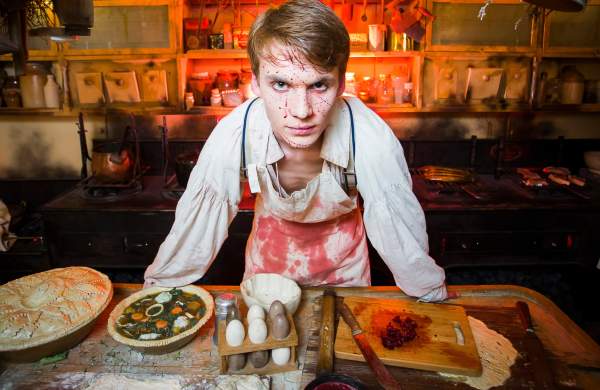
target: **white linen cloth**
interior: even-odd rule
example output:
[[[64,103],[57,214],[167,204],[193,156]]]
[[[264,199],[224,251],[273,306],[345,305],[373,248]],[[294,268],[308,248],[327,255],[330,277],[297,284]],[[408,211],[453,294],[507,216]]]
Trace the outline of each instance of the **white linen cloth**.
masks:
[[[393,274],[396,283],[406,294],[426,300],[441,300],[447,297],[444,272],[428,254],[428,243],[424,213],[412,190],[412,182],[400,143],[386,123],[358,99],[345,97],[352,107],[355,126],[356,154],[354,164],[358,184],[357,188],[364,202],[364,227],[371,242]],[[190,177],[187,188],[177,206],[175,220],[170,232],[161,246],[154,261],[145,272],[146,285],[180,286],[192,283],[202,277],[216,256],[228,233],[228,227],[237,213],[242,191],[240,175],[242,122],[249,100],[234,110],[220,121],[211,134]],[[267,118],[263,101],[259,100],[252,106],[248,119],[246,139],[248,161],[263,169],[284,157]],[[340,98],[333,109],[331,124],[324,134],[321,156],[339,179],[341,171],[349,165],[351,147],[349,110]],[[261,193],[257,202],[264,201]]]
[[[11,219],[11,216],[8,208],[2,200],[0,200],[0,251],[7,252],[15,242],[16,236],[9,232],[9,227]]]

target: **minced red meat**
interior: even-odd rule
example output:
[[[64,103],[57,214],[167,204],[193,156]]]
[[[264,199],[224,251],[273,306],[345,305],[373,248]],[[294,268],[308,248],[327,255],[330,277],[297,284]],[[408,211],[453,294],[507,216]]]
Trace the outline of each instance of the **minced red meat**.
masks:
[[[387,325],[385,331],[382,332],[381,337],[383,346],[388,349],[393,349],[401,346],[405,343],[415,339],[417,335],[416,331],[417,323],[409,317],[406,317],[403,321],[399,316],[395,316]]]

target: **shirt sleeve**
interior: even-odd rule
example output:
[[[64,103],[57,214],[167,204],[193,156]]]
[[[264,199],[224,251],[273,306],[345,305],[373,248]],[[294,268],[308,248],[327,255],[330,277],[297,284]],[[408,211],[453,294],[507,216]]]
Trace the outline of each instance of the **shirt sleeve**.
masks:
[[[396,283],[406,294],[420,298],[426,301],[434,301],[446,299],[447,294],[444,282],[445,273],[428,254],[428,239],[424,213],[412,189],[412,182],[400,143],[385,122],[359,102],[358,112],[362,114],[357,118],[356,139],[356,170],[358,189],[364,201],[364,222],[367,234],[372,244],[393,274]]]
[[[241,197],[240,176],[241,121],[246,103],[222,119],[212,132],[202,150],[197,163],[192,172],[186,189],[176,207],[174,224],[166,238],[161,245],[153,262],[145,271],[145,286],[177,287],[192,283],[202,277],[210,266],[228,235],[228,227],[236,215]]]

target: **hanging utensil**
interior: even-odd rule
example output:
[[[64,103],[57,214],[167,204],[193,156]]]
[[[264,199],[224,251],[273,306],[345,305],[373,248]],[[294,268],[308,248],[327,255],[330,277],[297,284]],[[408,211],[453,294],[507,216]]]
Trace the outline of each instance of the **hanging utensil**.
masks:
[[[361,16],[361,21],[366,22],[367,22],[366,8],[367,6],[367,0],[363,0],[363,12]]]

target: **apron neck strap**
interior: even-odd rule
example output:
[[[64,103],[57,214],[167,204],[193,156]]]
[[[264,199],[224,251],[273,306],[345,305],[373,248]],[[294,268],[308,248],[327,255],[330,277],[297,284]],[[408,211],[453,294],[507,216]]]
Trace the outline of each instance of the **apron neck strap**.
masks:
[[[245,138],[247,125],[247,121],[251,107],[259,98],[257,97],[252,100],[248,105],[245,112],[243,121],[242,134],[241,152],[242,162],[242,171],[245,178],[247,178],[247,172],[246,155]]]

